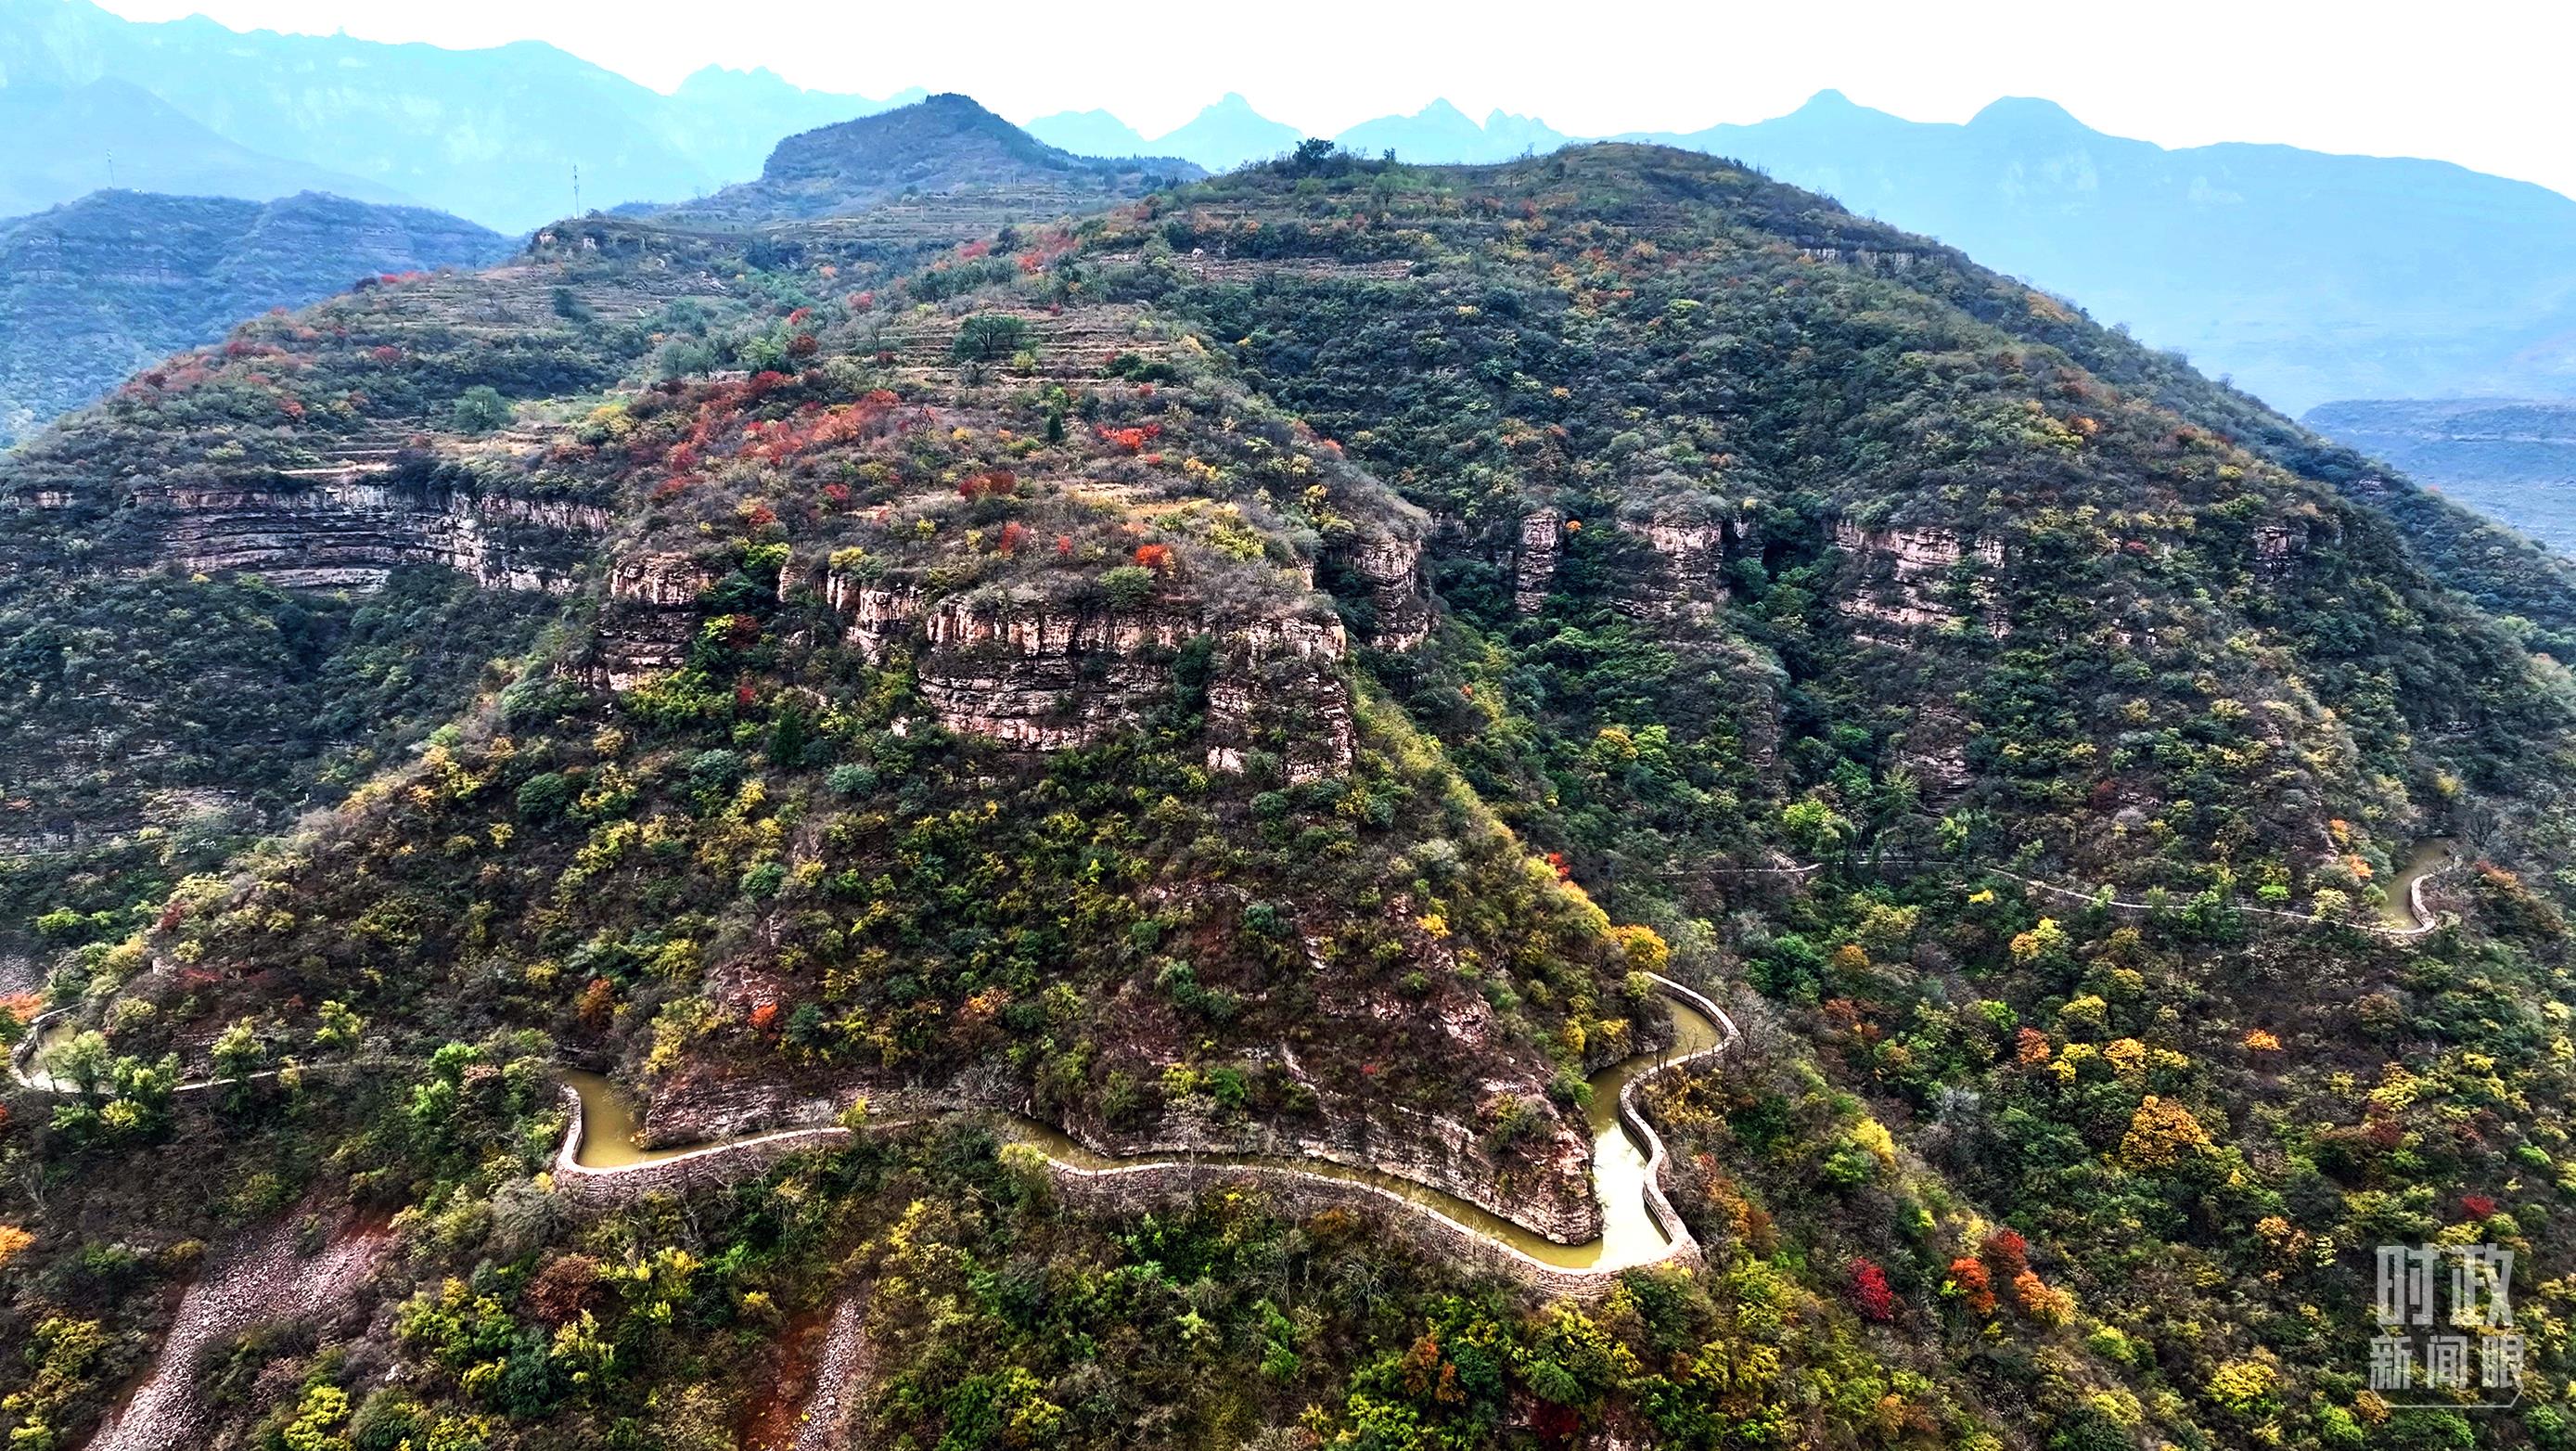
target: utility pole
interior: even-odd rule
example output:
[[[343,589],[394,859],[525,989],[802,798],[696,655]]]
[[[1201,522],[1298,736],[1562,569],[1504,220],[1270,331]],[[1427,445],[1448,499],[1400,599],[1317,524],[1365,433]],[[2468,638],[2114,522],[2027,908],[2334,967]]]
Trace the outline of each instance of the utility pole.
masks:
[[[571,168],[573,208],[572,215],[577,218],[582,215],[578,162],[573,162]]]
[[[114,155],[112,144],[106,148],[106,162],[109,188],[114,189],[116,185],[116,179]]]

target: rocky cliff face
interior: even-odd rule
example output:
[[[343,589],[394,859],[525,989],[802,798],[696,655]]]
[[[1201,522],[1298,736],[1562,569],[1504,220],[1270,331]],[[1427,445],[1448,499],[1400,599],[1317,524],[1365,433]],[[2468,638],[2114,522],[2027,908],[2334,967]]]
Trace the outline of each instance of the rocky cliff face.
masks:
[[[1760,555],[1761,538],[1758,526],[1751,518],[1657,513],[1643,518],[1621,520],[1621,528],[1653,551],[1656,567],[1647,575],[1627,582],[1618,602],[1624,612],[1646,619],[1708,620],[1731,597],[1725,567],[1737,558]]]
[[[135,491],[134,509],[159,527],[158,564],[201,573],[252,572],[284,587],[374,588],[394,566],[428,563],[454,569],[488,588],[564,593],[571,589],[590,541],[607,528],[606,512],[594,506],[335,479],[305,487],[155,485]]]
[[[851,627],[852,642],[880,655],[900,640],[914,644],[917,691],[942,724],[951,730],[1023,749],[1049,751],[1096,743],[1133,726],[1173,695],[1180,651],[1203,635],[1215,644],[1206,710],[1212,768],[1244,770],[1248,750],[1279,743],[1290,779],[1303,780],[1348,766],[1352,747],[1348,697],[1338,672],[1347,644],[1338,621],[1301,617],[1219,622],[1188,601],[1128,610],[1003,594],[950,596],[924,608],[915,597],[831,585],[826,596],[850,598],[859,609]]]
[[[1966,615],[1946,598],[1956,569],[1967,560],[1991,574],[2004,564],[2003,544],[1999,539],[1963,539],[1954,531],[1939,526],[1869,530],[1848,521],[1838,521],[1832,529],[1831,544],[1853,561],[1851,585],[1838,603],[1842,612],[1863,624],[1892,626],[1900,630],[1950,628],[1966,622]],[[1981,577],[1968,583],[1968,593],[1980,625],[2000,638],[2010,631],[1990,579]]]
[[[1360,539],[1336,554],[1337,561],[1365,584],[1376,622],[1367,643],[1384,651],[1404,651],[1421,643],[1430,633],[1432,618],[1430,594],[1424,571],[1424,545],[1419,535],[1391,534]]]
[[[687,556],[674,554],[641,554],[622,557],[609,568],[608,597],[582,671],[595,687],[626,691],[650,676],[677,668],[700,621],[697,598],[715,582],[713,573]]]
[[[1349,649],[1345,631],[1311,598],[1302,613],[1223,619],[1200,602],[1174,598],[1131,609],[996,588],[932,599],[916,586],[864,583],[835,570],[812,580],[822,602],[841,620],[846,641],[872,664],[909,654],[918,696],[941,727],[1012,748],[1046,753],[1094,744],[1135,726],[1175,697],[1183,651],[1203,637],[1212,644],[1204,708],[1210,767],[1242,772],[1254,751],[1272,751],[1292,783],[1348,769],[1354,747],[1351,705],[1341,671]],[[700,618],[695,603],[714,576],[682,555],[638,555],[617,562],[588,674],[598,686],[620,691],[679,665]],[[792,567],[780,576],[782,597],[799,585]]]
[[[1530,511],[1520,521],[1514,578],[1514,608],[1523,615],[1535,614],[1543,605],[1557,568],[1565,519],[1561,511],[1551,508]]]

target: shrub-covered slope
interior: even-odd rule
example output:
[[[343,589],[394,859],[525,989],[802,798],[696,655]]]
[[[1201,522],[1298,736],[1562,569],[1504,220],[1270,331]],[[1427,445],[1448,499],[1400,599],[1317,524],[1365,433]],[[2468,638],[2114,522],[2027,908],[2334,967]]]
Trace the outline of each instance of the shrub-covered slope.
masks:
[[[490,673],[449,726],[315,820],[60,957],[48,991],[102,1033],[74,1053],[95,1090],[9,1122],[12,1321],[37,1349],[8,1409],[26,1426],[89,1425],[165,1316],[192,1237],[261,1222],[289,1203],[393,1210],[401,1255],[343,1317],[231,1338],[201,1377],[224,1435],[371,1445],[789,1444],[842,1314],[866,1332],[854,1402],[863,1445],[1975,1446],[2559,1444],[2565,1421],[2567,990],[2569,683],[2543,646],[2566,592],[2508,569],[2449,508],[1969,261],[1712,160],[1606,146],[1484,170],[1402,168],[1313,153],[1055,226],[1036,219],[853,287],[883,245],[836,221],[732,243],[624,223],[543,240],[530,264],[573,269],[566,339],[630,339],[492,442],[464,399],[391,465],[405,483],[598,511],[562,554],[502,539],[494,569],[565,582],[563,627]],[[1633,969],[1659,967],[1729,995],[1746,1033],[1715,1070],[1652,1080],[1672,1195],[1708,1262],[1628,1276],[1599,1304],[1555,1306],[1413,1253],[1340,1211],[1293,1216],[1238,1191],[1175,1208],[1080,1211],[950,1108],[1021,1108],[1101,1144],[1367,1153],[1571,1237],[1586,1230],[1581,1076],[1661,1031]],[[537,1172],[561,1122],[550,1071],[613,1064],[672,1139],[816,1120],[865,1095],[887,1130],[729,1188],[591,1214]],[[2368,1387],[2376,1244],[2508,1245],[2532,1392],[2510,1413],[2420,1407]],[[106,410],[184,459],[301,467],[311,423],[247,431],[130,396]],[[20,465],[31,517],[99,527],[113,489],[64,430]],[[355,300],[252,329],[206,371],[231,397],[310,373],[254,360]],[[2466,862],[2429,880],[2432,931],[2383,899],[2420,839],[2441,834]],[[620,288],[698,300],[705,327],[603,325]],[[340,1065],[182,1099],[170,1079],[293,1058]],[[151,1164],[208,1186],[184,1222],[135,1212]],[[428,348],[379,391],[455,392]],[[2532,605],[2501,618],[2482,577]]]

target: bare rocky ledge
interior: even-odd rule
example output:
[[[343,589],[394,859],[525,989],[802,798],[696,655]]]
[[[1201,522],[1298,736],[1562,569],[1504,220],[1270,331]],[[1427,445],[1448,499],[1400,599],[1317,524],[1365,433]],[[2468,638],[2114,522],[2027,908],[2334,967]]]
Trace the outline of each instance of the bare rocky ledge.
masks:
[[[294,485],[147,486],[134,490],[131,507],[159,530],[154,565],[207,573],[251,571],[287,588],[375,587],[396,566],[427,564],[452,568],[487,588],[563,594],[575,587],[579,565],[608,522],[605,510],[592,505],[346,479]]]

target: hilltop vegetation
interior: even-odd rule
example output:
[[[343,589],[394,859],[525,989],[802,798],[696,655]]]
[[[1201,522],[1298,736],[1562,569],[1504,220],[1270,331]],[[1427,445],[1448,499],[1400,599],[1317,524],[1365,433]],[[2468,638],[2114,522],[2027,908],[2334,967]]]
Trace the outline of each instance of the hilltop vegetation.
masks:
[[[399,419],[381,484],[597,511],[598,527],[509,530],[449,567],[563,590],[560,623],[389,583],[496,635],[447,665],[448,722],[294,832],[181,881],[148,913],[55,916],[46,1002],[80,1005],[89,1092],[8,1120],[0,1222],[29,1226],[0,1323],[38,1350],[5,1403],[26,1440],[91,1425],[203,1236],[301,1204],[395,1211],[400,1260],[329,1325],[231,1339],[207,1379],[230,1435],[348,1446],[772,1445],[787,1439],[831,1307],[861,1305],[871,1348],[858,1425],[888,1445],[1908,1446],[2559,1445],[2566,1437],[2567,947],[2576,702],[2556,649],[2576,598],[2463,513],[1965,257],[1706,157],[1623,145],[1474,170],[1366,162],[1314,145],[1279,163],[1070,216],[1011,217],[998,189],[976,234],[933,239],[913,203],[737,233],[624,220],[553,229],[510,269],[386,288],[253,325],[31,444],[8,475],[31,627],[103,588],[134,607],[277,591],[180,554],[308,568],[359,556],[272,546],[280,510],[224,535],[193,488],[278,483]],[[1665,1031],[1641,969],[1724,993],[1747,1033],[1715,1071],[1652,1080],[1674,1202],[1709,1251],[1700,1271],[1640,1271],[1580,1310],[1432,1262],[1342,1211],[1296,1216],[1248,1191],[1155,1210],[1077,1210],[957,1107],[1027,1112],[1098,1144],[1285,1150],[1353,1142],[1567,1239],[1586,1233],[1584,1074]],[[2393,1409],[2367,1382],[2375,1244],[2509,1244],[2534,1393],[2508,1414]],[[551,1071],[611,1063],[675,1139],[837,1114],[904,1123],[727,1188],[592,1214],[538,1174],[562,1122]],[[2439,928],[2401,940],[2372,928],[2416,839],[2445,834],[2478,860],[2434,885]],[[154,783],[109,756],[43,785],[85,816]],[[208,1187],[184,1222],[137,1209],[156,1164]],[[294,1060],[294,1074],[178,1100],[173,1080]],[[258,768],[292,782],[329,756],[261,743]],[[74,718],[59,695],[23,708],[30,734]]]

